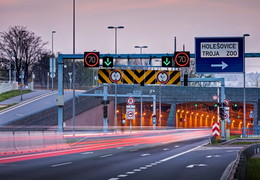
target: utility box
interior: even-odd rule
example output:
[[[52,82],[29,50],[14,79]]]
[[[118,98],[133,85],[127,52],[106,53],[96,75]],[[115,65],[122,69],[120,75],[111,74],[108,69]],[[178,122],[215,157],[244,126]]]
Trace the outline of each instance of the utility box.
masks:
[[[56,98],[56,105],[59,106],[64,106],[64,95],[57,95]]]

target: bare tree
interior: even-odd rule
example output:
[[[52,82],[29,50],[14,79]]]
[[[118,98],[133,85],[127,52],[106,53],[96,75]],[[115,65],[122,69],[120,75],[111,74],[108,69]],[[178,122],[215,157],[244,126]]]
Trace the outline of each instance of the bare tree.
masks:
[[[41,37],[37,36],[33,32],[29,31],[26,27],[20,26],[14,26],[9,28],[10,29],[6,32],[0,32],[0,50],[6,60],[6,63],[9,63],[10,60],[13,65],[14,65],[16,73],[16,77],[21,83],[21,79],[19,79],[19,77],[24,71],[24,81],[26,85],[28,80],[28,79],[32,74],[34,67],[42,56],[42,55],[46,53],[46,51],[43,47],[48,43],[42,41]]]

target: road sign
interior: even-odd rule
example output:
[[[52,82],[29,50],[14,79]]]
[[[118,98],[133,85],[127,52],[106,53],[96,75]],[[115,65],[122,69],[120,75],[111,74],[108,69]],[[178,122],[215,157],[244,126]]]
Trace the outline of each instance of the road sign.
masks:
[[[133,105],[135,103],[135,99],[132,97],[127,98],[127,101],[126,101],[128,105]]]
[[[220,128],[219,123],[214,123],[212,127],[212,130],[213,136],[219,136],[220,134]]]
[[[173,66],[172,63],[172,56],[163,56],[162,59],[162,67],[172,67]]]
[[[54,58],[50,58],[50,65],[49,63],[50,68],[49,72],[51,72],[55,73],[56,71],[56,59]]]
[[[110,78],[111,81],[116,83],[120,81],[121,81],[122,77],[122,76],[121,72],[117,70],[113,70],[110,74],[109,78]]]
[[[218,100],[218,95],[213,95],[212,98],[214,100]]]
[[[197,73],[219,73],[236,72],[240,72],[238,73],[244,72],[243,64],[244,62],[244,44],[243,37],[195,37],[195,48],[196,70]]]
[[[224,102],[223,103],[227,106],[229,106],[230,101],[228,99],[224,99]]]
[[[168,82],[169,76],[168,78],[168,73],[164,71],[160,71],[157,75],[157,81],[162,84],[164,84]]]
[[[174,67],[189,67],[190,65],[190,52],[186,51],[187,52],[175,52],[174,56],[174,60],[175,64]]]
[[[113,67],[113,57],[105,56],[103,58],[103,67]]]
[[[84,67],[99,67],[99,52],[84,52]]]
[[[135,105],[127,105],[126,108],[126,118],[129,119],[135,119]]]

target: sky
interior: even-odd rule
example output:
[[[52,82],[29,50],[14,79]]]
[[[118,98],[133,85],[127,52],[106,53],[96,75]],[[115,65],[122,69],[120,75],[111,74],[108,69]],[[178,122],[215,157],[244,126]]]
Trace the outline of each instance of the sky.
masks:
[[[145,45],[149,47],[143,50],[143,53],[173,53],[174,49],[174,37],[177,38],[176,50],[182,50],[184,43],[186,51],[194,52],[195,37],[224,37],[241,36],[246,33],[251,35],[246,40],[246,52],[256,52],[260,53],[260,21],[258,20],[260,16],[260,0],[76,0],[76,36],[75,40],[76,44],[76,52],[81,54],[85,51],[98,51],[102,54],[115,52],[115,31],[106,27],[111,26],[123,26],[126,28],[118,30],[118,43],[117,52],[126,54],[139,53],[139,49],[133,47],[137,45],[141,46]],[[54,52],[59,52],[65,54],[71,54],[73,51],[73,25],[72,20],[73,0],[0,0],[0,32],[7,31],[9,27],[16,25],[26,26],[29,31],[33,31],[37,36],[41,36],[44,42],[49,42],[46,48],[51,50],[52,31],[57,31],[54,35]],[[260,72],[260,59],[255,59],[251,58],[246,60],[246,72]]]

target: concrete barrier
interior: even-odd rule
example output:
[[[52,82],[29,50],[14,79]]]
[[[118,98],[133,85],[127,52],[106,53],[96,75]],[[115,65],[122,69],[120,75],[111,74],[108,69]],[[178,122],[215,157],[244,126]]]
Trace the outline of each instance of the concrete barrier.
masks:
[[[45,147],[44,144],[44,139],[43,132],[39,131],[29,131],[30,146],[30,150],[35,152],[42,151],[43,151]]]
[[[0,155],[3,155],[14,154],[16,151],[14,144],[14,136],[13,132],[3,132],[5,133],[1,133],[0,140]]]
[[[16,150],[17,151],[21,153],[25,152],[24,151],[28,152],[29,149],[30,151],[30,140],[29,135],[27,131],[23,132],[14,132],[14,146]]]

